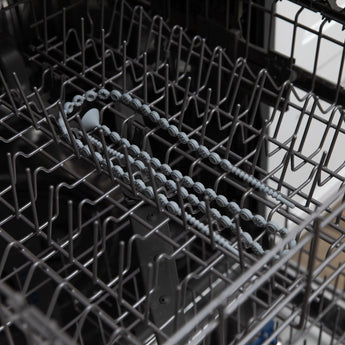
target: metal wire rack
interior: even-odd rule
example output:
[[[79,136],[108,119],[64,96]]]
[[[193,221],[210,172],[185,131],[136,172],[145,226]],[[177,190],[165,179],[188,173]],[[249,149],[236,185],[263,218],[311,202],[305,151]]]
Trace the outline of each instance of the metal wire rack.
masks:
[[[19,1],[0,6],[3,27],[14,13],[24,22],[19,13],[30,13],[30,28],[23,37],[31,42],[25,51],[31,74],[27,70],[19,54],[13,57],[17,73],[0,73],[0,152],[2,160],[0,190],[0,344],[278,344],[340,344],[345,343],[342,327],[345,318],[344,229],[344,159],[339,157],[344,138],[343,79],[344,42],[322,33],[329,17],[324,18],[317,29],[305,26],[302,19],[306,4],[297,5],[294,19],[275,11],[275,2],[241,1],[241,21],[232,27],[230,1],[223,1],[228,11],[212,11],[212,1],[188,1],[180,8],[168,2],[160,15],[151,16],[156,4],[144,1],[134,7],[125,1],[66,1],[63,8],[44,0],[37,7],[35,1]],[[318,60],[329,43],[342,50],[342,57],[332,82],[319,75]],[[300,30],[318,38],[310,68],[301,67],[293,45]],[[274,22],[279,20],[291,26],[291,40],[284,54],[272,48]],[[191,147],[191,143],[230,163],[236,170],[226,171]],[[255,18],[261,14],[269,28],[260,40],[253,34]],[[99,108],[100,127],[85,128],[82,118]],[[224,22],[225,35],[202,31],[206,16],[210,29],[215,21]],[[288,205],[258,187],[260,182],[289,201]],[[297,114],[293,127],[285,122],[291,113]],[[139,177],[143,179],[146,188],[135,187]],[[317,131],[319,138],[316,145],[310,143]],[[119,91],[113,98],[106,92]],[[224,225],[223,219],[231,221],[231,226]],[[170,127],[179,132],[166,133]],[[338,14],[330,19],[341,21]],[[184,10],[185,16],[175,15]]]

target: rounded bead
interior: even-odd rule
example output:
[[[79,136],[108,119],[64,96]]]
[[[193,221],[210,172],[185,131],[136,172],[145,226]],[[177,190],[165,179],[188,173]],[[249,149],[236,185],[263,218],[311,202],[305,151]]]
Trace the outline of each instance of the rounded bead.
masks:
[[[167,179],[165,175],[161,173],[158,173],[154,175],[155,181],[160,185],[165,184],[167,181]]]
[[[155,123],[157,123],[160,119],[160,115],[155,111],[151,111],[149,115],[150,120]]]
[[[248,233],[246,232],[242,232],[241,235],[241,242],[244,244],[245,248],[248,248],[253,242],[252,236]]]
[[[172,192],[176,192],[177,188],[177,187],[175,182],[171,180],[167,180],[165,183],[165,187],[166,187],[168,191]]]
[[[184,144],[188,143],[189,139],[187,134],[184,132],[179,132],[177,136],[178,140],[180,143]]]
[[[116,144],[120,141],[121,137],[120,136],[117,132],[111,132],[111,134],[109,136],[111,141]]]
[[[187,198],[189,194],[186,188],[182,187],[181,186],[180,191],[182,199],[186,199]]]
[[[253,223],[258,227],[264,227],[266,225],[266,221],[264,217],[260,215],[254,215],[252,219]]]
[[[184,176],[182,180],[182,183],[185,187],[190,188],[193,186],[194,182],[192,178],[188,176]]]
[[[253,241],[251,244],[251,248],[253,251],[255,255],[260,256],[264,254],[264,251],[260,244],[257,242]]]
[[[216,192],[212,189],[211,188],[207,188],[204,193],[206,194],[204,195],[207,195],[210,201],[211,201],[215,200],[217,196]]]
[[[136,98],[133,98],[131,102],[132,107],[136,110],[139,110],[141,108],[142,104],[140,100]]]
[[[231,213],[235,215],[236,214],[238,214],[241,210],[241,209],[237,203],[235,202],[231,202],[228,204],[228,208]]]
[[[160,168],[160,170],[161,170],[163,174],[168,175],[170,175],[172,171],[171,167],[167,164],[162,164]]]
[[[279,230],[279,226],[273,222],[272,221],[268,221],[266,225],[266,229],[268,232],[273,234],[278,232]]]
[[[108,164],[106,160],[107,159],[102,159],[100,162],[101,167],[106,168],[108,167]],[[110,167],[111,169],[113,165],[111,161],[109,163],[110,163]]]
[[[111,134],[111,131],[108,126],[104,125],[102,125],[102,128],[105,135],[108,136]]]
[[[80,107],[84,102],[85,101],[85,97],[81,95],[75,95],[73,98],[73,102],[76,106]]]
[[[192,194],[189,194],[188,198],[187,198],[189,203],[193,206],[194,206],[198,205],[199,201],[199,200],[196,195]]]
[[[97,97],[98,96],[96,92],[92,90],[90,90],[86,92],[85,95],[85,99],[89,102],[95,101]]]
[[[148,116],[150,114],[151,110],[148,105],[144,104],[143,104],[140,109],[141,113],[145,116]]]
[[[214,165],[216,165],[220,164],[221,160],[220,156],[218,156],[220,155],[214,152],[212,152],[209,156],[208,158],[210,162]]]
[[[128,149],[128,152],[135,157],[139,155],[141,151],[139,147],[136,145],[130,145]]]
[[[229,217],[227,216],[222,216],[219,220],[220,225],[225,228],[230,228],[233,224],[233,223]]]
[[[110,96],[113,101],[119,101],[121,97],[121,93],[117,90],[113,90],[110,92]]]
[[[146,168],[144,163],[142,161],[138,160],[136,160],[133,164],[133,169],[135,169],[137,171],[142,171],[146,169],[144,168]]]
[[[120,140],[120,144],[126,146],[127,148],[131,145],[129,141],[125,138],[121,138]]]
[[[278,231],[281,237],[284,238],[288,235],[288,229],[286,228],[280,228]]]
[[[123,176],[122,174],[122,178],[124,182],[125,183],[129,185],[131,181],[130,182],[129,174],[127,172],[124,172]]]
[[[167,119],[165,118],[160,118],[158,122],[159,126],[163,129],[165,130],[169,128],[169,123]]]
[[[128,93],[124,93],[123,95],[122,93],[121,100],[124,104],[129,105],[131,103],[132,99],[132,98]]]
[[[293,241],[290,241],[288,245],[289,249],[291,249],[297,245],[297,244],[296,240],[291,240]]]
[[[84,146],[81,140],[77,139],[76,138],[75,142],[77,146],[77,147],[79,150],[82,149],[83,145]]]
[[[232,171],[233,167],[233,166],[228,160],[224,159],[222,159],[220,163],[221,168],[225,171],[228,172]]]
[[[154,169],[158,169],[161,165],[161,163],[159,159],[157,158],[153,158],[155,157],[151,158],[150,163],[151,161],[151,165]]]
[[[226,207],[228,204],[229,203],[226,197],[222,195],[218,195],[216,198],[216,203],[221,207]]]
[[[210,213],[213,218],[217,220],[221,217],[221,216],[220,212],[216,209],[215,208],[211,208]]]
[[[195,151],[198,150],[199,146],[198,142],[194,139],[190,139],[188,142],[188,146],[191,151]]]
[[[124,172],[123,170],[120,166],[116,165],[112,167],[112,171],[115,177],[120,177],[122,176]]]
[[[138,179],[139,180],[135,180],[134,184],[137,191],[142,192],[145,190],[146,186],[144,182],[142,180]]]
[[[151,186],[149,186],[145,188],[144,193],[144,194],[147,198],[152,199],[154,198],[154,194],[153,189]]]
[[[174,125],[169,125],[168,130],[169,135],[173,136],[171,137],[175,137],[177,136],[179,132],[178,128]]]
[[[86,145],[84,145],[80,150],[80,151],[84,156],[88,156],[88,158],[91,154],[91,152],[88,146]]]
[[[96,150],[95,155],[96,158],[100,163],[103,159],[102,155],[98,152]]]
[[[64,110],[65,114],[70,114],[72,113],[74,108],[74,104],[71,102],[66,102],[64,105]]]
[[[158,198],[159,200],[161,205],[165,207],[165,205],[167,205],[169,201],[168,201],[167,197],[163,194],[159,193],[161,194],[158,194]]]
[[[141,160],[145,162],[150,161],[151,157],[150,156],[147,152],[143,151],[141,152],[140,152],[139,156]]]
[[[202,183],[198,182],[196,182],[195,184],[194,182],[193,189],[196,193],[200,194],[204,193],[205,189],[204,185]]]
[[[98,97],[103,100],[105,100],[109,98],[110,94],[110,92],[106,89],[103,88],[99,90],[98,93]]]
[[[251,220],[253,216],[251,211],[248,209],[242,209],[240,212],[240,216],[243,220],[248,221],[250,221]]]
[[[182,180],[183,176],[181,172],[178,170],[173,170],[171,174],[171,178],[176,181],[181,180]]]
[[[171,213],[175,215],[180,215],[181,213],[181,211],[177,203],[173,201],[169,201],[166,205],[166,209]]]
[[[209,150],[208,149],[208,148],[203,145],[200,145],[197,151],[198,151],[198,154],[203,158],[207,158],[210,154]]]
[[[205,214],[206,212],[206,203],[203,201],[202,201],[198,203],[198,208],[201,212]]]

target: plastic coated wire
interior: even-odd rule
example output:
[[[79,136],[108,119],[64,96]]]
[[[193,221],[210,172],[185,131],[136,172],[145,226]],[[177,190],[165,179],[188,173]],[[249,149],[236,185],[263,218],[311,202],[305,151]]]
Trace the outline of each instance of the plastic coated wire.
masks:
[[[239,214],[242,219],[253,222],[258,227],[265,227],[268,232],[278,234],[282,237],[286,237],[287,229],[283,228],[259,215],[253,215],[249,209],[241,208],[236,202],[229,202],[224,195],[219,195],[211,188],[206,189],[202,183],[193,181],[191,177],[185,176],[178,170],[174,170],[167,164],[163,164],[156,158],[150,156],[147,152],[143,151],[136,145],[132,145],[127,139],[122,137],[115,131],[111,131],[107,126],[99,124],[99,110],[92,108],[84,116],[82,122],[89,131],[98,128],[102,128],[106,136],[110,138],[113,143],[127,146],[129,154],[128,162],[135,170],[139,170],[142,175],[147,175],[147,168],[144,162],[149,160],[153,167],[152,171],[153,177],[159,185],[163,185],[174,194],[178,193],[176,181],[182,182],[181,192],[182,198],[188,200],[192,206],[197,207],[203,214],[207,213],[206,202],[201,200],[194,194],[189,193],[185,187],[191,188],[198,194],[203,194],[208,197],[210,201],[216,200],[217,205],[224,208],[228,208],[233,215]],[[115,90],[111,92],[102,88],[98,93],[92,90],[86,92],[85,96],[77,95],[73,98],[73,102],[65,102],[64,111],[68,114],[72,113],[75,105],[79,107],[84,103],[85,99],[90,102],[95,101],[98,97],[103,100],[112,95],[112,99],[121,100],[125,104],[137,110],[144,108],[143,112],[154,122],[164,122],[163,129],[167,129],[170,135],[179,137],[179,141],[196,147],[195,142],[190,143],[186,133],[176,131],[177,127],[167,125],[167,120],[159,117],[158,112],[150,112],[149,106],[143,106],[138,99],[134,99],[127,94],[122,95],[119,91]],[[251,235],[239,228],[240,238],[246,248],[251,248],[256,256],[262,256],[265,252],[261,245],[252,239]],[[210,214],[224,229],[229,228],[234,235],[237,231],[236,226],[228,216],[222,215],[216,208],[210,208]],[[158,197],[163,207],[173,214],[179,216],[183,215],[181,209],[177,203],[169,200],[165,195],[160,193]],[[144,181],[136,178],[134,184],[136,191],[142,193],[150,199],[154,199],[155,195],[152,187],[146,185]],[[112,174],[117,178],[121,179],[127,184],[131,183],[129,175],[120,165],[113,165],[110,161]],[[186,219],[189,224],[194,226],[203,233],[210,237],[210,229],[190,214],[186,214]],[[225,238],[214,232],[214,241],[234,253],[238,253]],[[92,154],[88,146],[83,144],[80,140],[75,139],[78,149],[85,157],[91,157]],[[109,154],[123,164],[125,155],[107,146],[106,148]],[[100,152],[104,149],[102,143],[89,134],[86,134],[89,140]],[[207,156],[214,165],[221,159],[215,152],[205,156],[206,149],[201,152],[205,159]],[[68,139],[69,135],[60,114],[58,122],[64,136]],[[95,152],[95,157],[102,166],[107,166],[107,162],[99,152]],[[289,248],[295,247],[296,241],[289,242]],[[80,136],[84,134],[79,130]],[[172,179],[166,178],[170,175]],[[155,169],[161,172],[156,173]]]

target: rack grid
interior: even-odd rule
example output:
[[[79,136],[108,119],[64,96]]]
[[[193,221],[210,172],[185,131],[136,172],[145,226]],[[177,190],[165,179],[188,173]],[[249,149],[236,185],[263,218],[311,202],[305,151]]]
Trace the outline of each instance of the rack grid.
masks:
[[[12,75],[1,73],[0,104],[1,177],[0,190],[0,344],[276,344],[345,343],[342,327],[345,315],[344,296],[345,287],[344,238],[344,159],[339,157],[345,134],[342,84],[343,62],[339,66],[334,83],[318,75],[318,57],[324,49],[324,42],[335,45],[344,52],[344,43],[322,32],[327,16],[318,29],[306,27],[299,19],[307,9],[299,5],[294,21],[275,11],[275,3],[262,5],[261,1],[242,1],[243,19],[235,35],[237,56],[230,49],[219,46],[215,36],[209,42],[200,35],[191,36],[204,20],[202,15],[193,19],[194,1],[186,1],[185,29],[174,23],[174,9],[167,7],[163,17],[149,14],[150,7],[145,1],[134,7],[125,1],[102,2],[66,1],[64,8],[55,8],[53,3],[43,0],[38,8],[33,0],[0,7],[3,23],[23,6],[34,19],[27,34],[32,42],[26,55],[34,75],[28,75],[20,57],[15,58],[19,69]],[[87,96],[91,89],[97,94],[114,89],[143,104],[200,146],[228,161],[237,169],[275,190],[292,203],[291,207],[253,186],[238,175],[223,170],[150,120],[131,104],[108,97],[87,100],[76,109],[75,95]],[[316,36],[315,59],[309,71],[300,66],[294,50],[295,37],[300,30]],[[166,165],[167,175],[176,170],[200,183],[201,192],[177,179],[174,188],[158,182],[152,157]],[[274,21],[279,19],[292,26],[289,56],[272,49]],[[250,26],[258,12],[264,15],[270,25],[260,49],[254,40]],[[133,144],[151,158],[141,171],[131,169]],[[103,130],[83,128],[83,117],[98,108]],[[133,186],[140,176],[154,193],[152,198]],[[298,114],[295,126],[287,128],[285,121],[290,110]],[[179,214],[158,199],[161,193],[181,209]],[[213,193],[225,196],[231,206],[221,207]],[[112,167],[121,165],[128,179],[114,175]],[[208,18],[212,17],[211,1],[200,4]],[[314,148],[309,141],[314,135],[316,125],[322,131]],[[232,220],[232,232],[221,222],[219,214]],[[199,197],[198,203],[182,197],[185,190]],[[110,141],[105,129],[120,136],[123,141]],[[122,161],[106,154],[107,147],[121,154]],[[219,237],[226,241],[227,247],[214,240]],[[235,34],[227,21],[229,37]],[[208,231],[200,231],[199,223]],[[72,101],[74,110],[67,110]]]

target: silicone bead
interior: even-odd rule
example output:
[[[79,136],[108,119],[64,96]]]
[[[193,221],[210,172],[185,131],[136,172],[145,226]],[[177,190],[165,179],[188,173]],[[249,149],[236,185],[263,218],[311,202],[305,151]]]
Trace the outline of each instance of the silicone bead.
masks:
[[[169,135],[174,136],[172,137],[176,137],[177,136],[179,132],[177,127],[174,125],[169,125],[168,130]]]
[[[165,130],[169,128],[169,121],[168,123],[167,119],[163,118],[160,118],[158,122],[158,123],[161,128]]]
[[[116,144],[120,141],[121,137],[120,136],[117,132],[111,132],[111,134],[109,136],[111,141]]]
[[[252,213],[249,209],[242,209],[240,212],[240,216],[243,220],[247,221],[251,220],[253,216]]]
[[[149,115],[151,111],[148,105],[144,104],[143,104],[140,109],[140,110],[144,116],[148,116]]]
[[[114,101],[119,101],[121,97],[122,96],[120,92],[116,90],[112,90],[110,94],[111,99]]]
[[[211,201],[215,200],[217,196],[216,192],[212,189],[211,188],[207,188],[204,193],[208,196],[210,201]]]
[[[64,105],[64,110],[65,114],[70,114],[72,113],[74,108],[74,104],[71,102],[66,102]]]
[[[142,104],[140,100],[136,98],[134,98],[131,103],[133,108],[136,110],[139,110],[141,108]]]
[[[209,150],[207,149],[208,148],[202,145],[200,145],[197,151],[198,151],[198,154],[203,158],[207,158],[210,154]]]
[[[176,181],[181,180],[182,180],[183,176],[181,172],[178,170],[173,170],[171,174],[171,178]]]
[[[103,100],[105,100],[109,98],[110,94],[110,92],[106,89],[102,88],[104,89],[100,89],[98,92],[98,97]]]
[[[89,102],[95,101],[97,97],[98,96],[96,92],[92,90],[90,90],[86,92],[85,95],[85,99]]]
[[[234,202],[231,202],[228,204],[228,208],[233,215],[234,213],[234,215],[239,213],[241,210],[241,209],[238,204]]]
[[[162,174],[169,175],[173,172],[172,171],[171,167],[167,164],[162,164],[160,168],[160,170],[164,173]]]
[[[160,118],[159,114],[155,111],[151,111],[149,115],[149,117],[152,122],[156,123],[158,122]]]
[[[204,185],[202,183],[198,182],[197,182],[193,185],[193,189],[196,193],[200,194],[204,193],[205,189]]]
[[[198,142],[194,139],[192,139],[188,141],[188,146],[191,151],[194,151],[198,150],[199,146]]]
[[[181,132],[177,135],[179,142],[181,142],[183,144],[187,144],[189,140],[188,136],[185,132]]]
[[[188,176],[184,176],[182,180],[182,183],[185,187],[190,188],[193,186],[194,182],[192,178]]]
[[[124,104],[129,105],[131,103],[132,99],[132,97],[127,93],[123,94],[122,93],[121,99]]]
[[[225,171],[228,172],[230,172],[231,171],[233,167],[231,163],[228,160],[222,159],[220,163],[221,168]]]
[[[226,207],[228,205],[228,201],[226,197],[222,195],[218,195],[216,198],[216,203],[221,207]]]
[[[77,106],[79,107],[82,106],[85,100],[85,97],[81,95],[77,95],[73,97],[73,103]]]
[[[152,167],[155,169],[157,169],[162,165],[160,161],[158,160],[160,159],[155,158],[151,158],[150,162],[151,162]]]
[[[216,165],[220,164],[221,160],[220,156],[218,156],[220,155],[214,152],[212,152],[209,156],[208,158],[211,163],[215,165]]]

